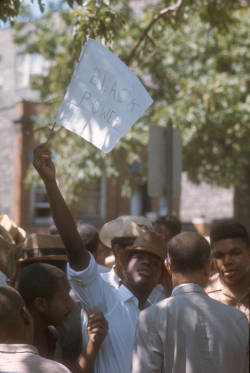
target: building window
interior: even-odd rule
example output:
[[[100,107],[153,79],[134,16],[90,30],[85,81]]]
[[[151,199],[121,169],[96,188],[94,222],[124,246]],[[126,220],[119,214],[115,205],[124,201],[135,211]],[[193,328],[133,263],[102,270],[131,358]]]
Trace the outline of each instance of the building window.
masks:
[[[78,202],[74,209],[78,221],[85,222],[96,225],[102,225],[104,222],[106,214],[106,179],[104,175],[97,181],[87,186],[84,186],[82,196]],[[50,206],[49,200],[45,188],[32,188],[30,192],[30,221],[32,224],[43,225],[51,225],[53,222]]]
[[[49,62],[42,56],[38,54],[19,54],[17,55],[16,64],[16,82],[17,88],[28,88],[30,84],[30,81],[31,75],[46,75],[48,72],[49,66]]]
[[[83,193],[81,198],[77,205],[77,215],[81,221],[87,221],[94,224],[99,222],[100,218],[100,181],[95,182],[97,183],[92,183],[92,184],[84,187],[83,189]]]
[[[30,198],[30,218],[32,223],[37,224],[51,224],[52,222],[51,214],[50,210],[50,206],[46,191],[44,188],[33,188],[31,189]]]

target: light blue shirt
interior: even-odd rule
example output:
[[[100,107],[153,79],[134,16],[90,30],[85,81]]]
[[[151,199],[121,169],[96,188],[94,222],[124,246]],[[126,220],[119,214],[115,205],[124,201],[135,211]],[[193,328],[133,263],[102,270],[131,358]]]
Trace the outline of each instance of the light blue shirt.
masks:
[[[84,271],[75,271],[68,265],[67,269],[68,277],[74,292],[80,300],[82,304],[87,306],[94,311],[102,311],[109,325],[108,333],[98,353],[94,366],[94,373],[130,373],[131,369],[133,345],[137,320],[140,312],[138,305],[138,299],[123,285],[117,288],[106,282],[98,272],[96,263],[91,253],[89,265]],[[83,329],[83,338],[86,339],[86,333]],[[83,321],[86,326],[86,321],[83,314]]]

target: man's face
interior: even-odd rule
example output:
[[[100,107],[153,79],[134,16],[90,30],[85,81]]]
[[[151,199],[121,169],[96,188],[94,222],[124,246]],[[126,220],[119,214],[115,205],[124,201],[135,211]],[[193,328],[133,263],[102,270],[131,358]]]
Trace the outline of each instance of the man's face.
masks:
[[[105,258],[109,256],[111,252],[110,248],[106,247],[100,240],[97,246],[97,249],[94,255],[97,263],[103,265],[105,265]]]
[[[154,229],[154,231],[160,235],[166,244],[167,246],[168,241],[175,235],[166,225],[162,224],[157,224]]]
[[[151,289],[158,283],[161,277],[163,266],[163,261],[157,256],[153,254],[142,251],[134,251],[129,260],[127,265],[126,274],[126,281],[130,283],[130,285],[138,287],[142,286],[146,288]]]
[[[217,241],[213,246],[213,255],[214,261],[218,271],[221,278],[225,284],[230,285],[238,284],[248,276],[250,272],[250,248],[248,248],[245,242],[240,238],[234,238],[232,239],[226,239]]]
[[[70,290],[70,287],[67,280],[66,279],[62,279],[58,281],[58,285],[56,290],[54,294],[51,299],[48,300],[48,306],[46,311],[45,316],[48,322],[52,325],[58,325],[62,323],[67,317],[71,310],[73,306],[73,301],[69,294]]]

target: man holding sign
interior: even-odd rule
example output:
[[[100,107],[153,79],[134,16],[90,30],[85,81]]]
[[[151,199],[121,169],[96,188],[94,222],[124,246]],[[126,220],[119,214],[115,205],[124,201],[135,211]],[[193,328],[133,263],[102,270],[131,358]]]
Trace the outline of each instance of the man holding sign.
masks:
[[[84,246],[71,214],[61,194],[56,182],[55,168],[52,162],[49,149],[44,144],[37,147],[34,152],[34,165],[44,182],[49,198],[53,216],[55,223],[65,245],[69,261],[67,270],[71,286],[83,305],[87,306],[96,311],[102,312],[109,323],[109,331],[100,349],[95,363],[94,372],[111,373],[130,373],[134,337],[136,324],[140,310],[149,305],[148,296],[159,281],[161,276],[165,254],[164,244],[160,236],[153,232],[146,232],[140,235],[128,252],[127,264],[124,275],[123,284],[117,289],[109,284],[98,274],[96,262],[93,257]]]
[[[109,324],[109,331],[98,354],[94,371],[106,373],[130,373],[134,335],[139,310],[150,303],[147,299],[154,287],[159,282],[163,267],[164,245],[159,236],[154,233],[146,233],[146,237],[142,237],[139,243],[131,248],[128,257],[123,283],[118,289],[110,285],[98,274],[96,262],[84,245],[79,234],[70,212],[61,194],[56,182],[54,165],[51,160],[50,152],[46,145],[41,145],[34,150],[34,165],[44,182],[47,190],[55,223],[66,247],[69,261],[68,276],[74,291],[84,306],[103,313]],[[107,154],[120,139],[140,117],[153,101],[141,83],[128,67],[113,54],[94,40],[89,38],[82,51],[79,62],[75,70],[61,106],[57,115],[56,122],[90,142]]]

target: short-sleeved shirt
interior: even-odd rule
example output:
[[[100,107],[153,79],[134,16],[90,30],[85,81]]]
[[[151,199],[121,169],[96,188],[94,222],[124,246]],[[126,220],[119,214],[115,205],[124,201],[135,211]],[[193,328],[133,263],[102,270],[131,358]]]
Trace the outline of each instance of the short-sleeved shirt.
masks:
[[[94,373],[100,372],[103,373],[130,373],[131,369],[133,345],[137,320],[139,315],[138,300],[124,285],[116,288],[104,280],[98,272],[96,262],[90,253],[90,261],[88,266],[85,270],[79,271],[74,271],[68,264],[67,271],[69,280],[74,292],[81,301],[83,305],[86,305],[94,311],[102,311],[109,324],[108,333],[102,344],[97,356],[94,366]]]
[[[0,372],[4,372],[31,373],[42,373],[46,372],[61,373],[71,373],[66,367],[61,364],[51,360],[39,356],[38,351],[34,346],[26,344],[0,344]]]
[[[248,319],[249,322],[250,320],[249,309],[249,302],[250,286],[242,296],[238,298],[233,295],[230,291],[223,283],[220,278],[218,273],[215,273],[210,279],[208,285],[205,290],[208,295],[212,298],[225,304],[228,305],[232,306],[238,309],[244,313]]]

